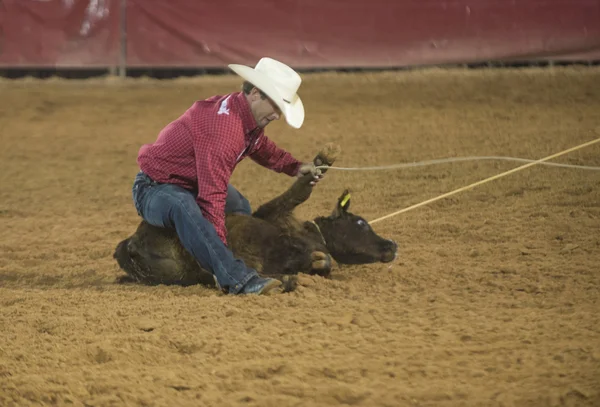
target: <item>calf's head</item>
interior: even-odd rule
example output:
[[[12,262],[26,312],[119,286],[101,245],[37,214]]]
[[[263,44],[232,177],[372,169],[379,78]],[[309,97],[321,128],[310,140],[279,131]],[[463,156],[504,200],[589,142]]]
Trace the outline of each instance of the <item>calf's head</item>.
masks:
[[[350,192],[346,189],[338,200],[335,208],[330,216],[316,218],[315,222],[318,226],[328,249],[335,260],[341,264],[363,264],[379,262],[387,263],[393,261],[396,257],[398,248],[396,243],[392,240],[386,239],[376,234],[366,220],[348,211],[350,204]]]

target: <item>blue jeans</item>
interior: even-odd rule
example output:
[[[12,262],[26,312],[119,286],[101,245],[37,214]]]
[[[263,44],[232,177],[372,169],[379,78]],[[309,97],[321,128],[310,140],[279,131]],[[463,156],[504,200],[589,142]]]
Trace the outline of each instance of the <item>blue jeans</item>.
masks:
[[[166,227],[175,229],[181,243],[193,256],[204,269],[212,273],[221,287],[236,295],[251,278],[258,275],[254,269],[247,267],[241,259],[236,259],[231,251],[220,239],[214,227],[203,215],[196,201],[193,193],[176,185],[157,183],[140,170],[135,179],[132,190],[133,201],[138,214],[147,222],[158,227]],[[245,197],[229,184],[226,202],[226,213],[236,212],[251,215],[251,206]]]

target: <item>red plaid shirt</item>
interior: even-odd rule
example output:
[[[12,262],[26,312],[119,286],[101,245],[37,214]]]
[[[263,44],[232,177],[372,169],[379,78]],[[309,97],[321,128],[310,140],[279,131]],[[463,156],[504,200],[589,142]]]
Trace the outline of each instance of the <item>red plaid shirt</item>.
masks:
[[[166,126],[159,134],[155,143],[142,145],[137,160],[141,170],[157,182],[175,184],[195,193],[197,202],[204,215],[214,226],[221,240],[227,245],[227,239],[224,212],[228,185],[232,172],[240,161],[248,156],[254,161],[263,166],[277,172],[295,176],[302,164],[289,153],[280,148],[264,134],[264,130],[259,128],[251,112],[249,105],[243,92],[237,92],[226,95],[216,96],[201,101],[197,101],[180,117]]]

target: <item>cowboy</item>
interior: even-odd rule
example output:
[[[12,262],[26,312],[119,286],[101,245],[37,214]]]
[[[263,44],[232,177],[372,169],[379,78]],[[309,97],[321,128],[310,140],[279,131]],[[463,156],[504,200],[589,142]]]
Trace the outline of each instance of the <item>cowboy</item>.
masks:
[[[225,213],[242,213],[251,216],[251,207],[246,198],[229,183],[232,172],[240,161],[247,157],[270,170],[292,176],[314,175],[313,185],[323,177],[313,163],[303,163],[278,146],[265,135],[264,129],[272,120],[277,120],[283,115],[290,126],[298,130],[304,122],[304,106],[297,92],[301,82],[300,75],[287,65],[270,58],[262,58],[254,68],[231,63],[228,67],[245,80],[241,91],[197,101],[178,118],[162,129],[154,143],[142,145],[137,158],[140,170],[135,179],[132,190],[133,199],[138,215],[154,226],[174,228],[182,244],[206,270],[212,272],[218,288],[233,294],[266,294],[280,291],[281,281],[262,277],[240,259],[236,259],[228,247],[225,219]]]

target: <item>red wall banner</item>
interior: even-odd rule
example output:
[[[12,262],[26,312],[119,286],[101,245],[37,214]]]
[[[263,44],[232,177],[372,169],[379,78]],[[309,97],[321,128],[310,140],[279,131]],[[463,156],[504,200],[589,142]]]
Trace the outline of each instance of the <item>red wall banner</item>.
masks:
[[[105,67],[117,64],[120,50],[119,37],[119,0],[0,0],[0,66],[11,67]]]
[[[369,0],[168,0],[0,0],[0,67],[109,67],[124,63],[126,67],[168,67],[221,68],[230,63],[254,64],[261,56],[271,56],[297,67],[384,67],[507,60],[600,60],[600,0],[452,0]]]
[[[435,0],[278,0],[231,0],[225,1],[191,0],[135,0],[128,3],[127,15],[128,37],[128,66],[221,66],[230,62],[253,64],[263,55],[278,57],[297,67],[393,66],[404,65],[472,62],[502,59],[533,59],[547,57],[568,57],[574,53],[600,56],[600,0],[522,0],[518,1],[464,0],[447,1]]]

